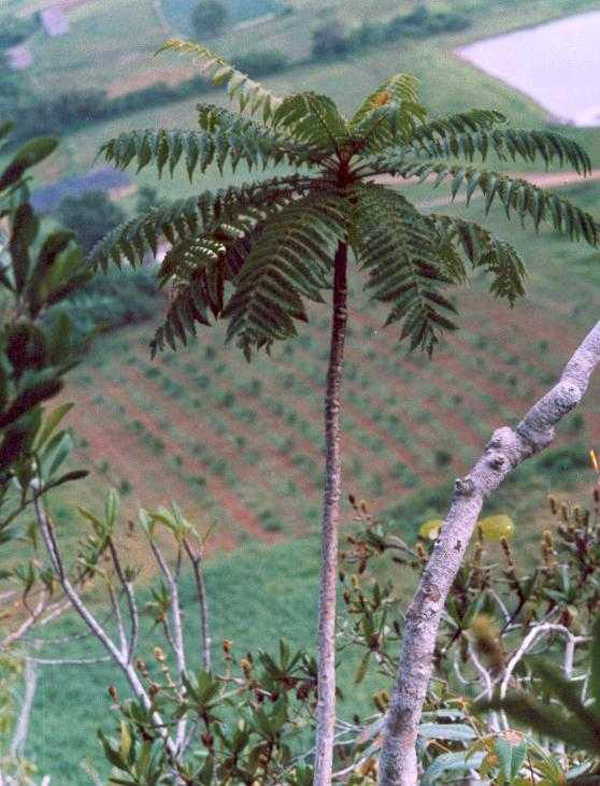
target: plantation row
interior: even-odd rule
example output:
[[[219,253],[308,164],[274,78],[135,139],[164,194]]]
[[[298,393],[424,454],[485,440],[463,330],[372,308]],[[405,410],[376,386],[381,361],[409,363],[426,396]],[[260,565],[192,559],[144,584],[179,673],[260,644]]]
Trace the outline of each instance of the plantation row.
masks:
[[[321,402],[329,328],[321,312],[314,309],[310,323],[296,341],[249,365],[228,363],[236,348],[223,347],[221,330],[205,331],[195,345],[180,353],[167,352],[152,362],[146,348],[153,329],[147,325],[104,339],[85,366],[75,374],[68,396],[83,402],[70,416],[77,435],[78,458],[85,463],[95,456],[94,469],[120,490],[132,516],[140,503],[151,508],[174,498],[204,527],[215,524],[212,546],[230,548],[249,537],[270,540],[317,529],[322,488],[321,463],[323,453]],[[362,309],[351,310],[346,360],[344,441],[346,485],[357,495],[380,500],[383,508],[395,509],[414,492],[433,487],[466,470],[494,428],[521,415],[561,370],[562,354],[545,354],[546,341],[568,349],[576,344],[581,331],[576,324],[566,333],[548,322],[544,310],[520,305],[512,311],[477,292],[461,297],[461,330],[435,353],[433,362],[398,349],[395,331],[380,329],[378,318]],[[585,442],[587,429],[600,425],[600,418],[588,405],[570,426],[570,433]],[[519,342],[520,358],[511,351],[511,337]],[[548,484],[556,469],[549,464]]]

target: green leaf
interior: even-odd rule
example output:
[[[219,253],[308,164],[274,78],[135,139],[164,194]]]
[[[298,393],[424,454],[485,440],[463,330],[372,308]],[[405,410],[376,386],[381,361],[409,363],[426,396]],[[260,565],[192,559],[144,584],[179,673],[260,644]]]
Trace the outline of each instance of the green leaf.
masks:
[[[354,683],[359,684],[363,681],[366,675],[368,669],[371,652],[368,650],[361,660],[355,676]]]
[[[33,446],[34,451],[42,449],[54,430],[74,405],[73,403],[65,403],[56,408],[48,415],[44,418],[42,427],[36,436]]]
[[[73,441],[71,435],[66,431],[61,431],[54,435],[49,441],[46,446],[42,456],[42,468],[45,479],[51,479],[69,455],[73,446]]]
[[[423,723],[418,727],[418,732],[420,736],[426,739],[435,739],[465,741],[475,739],[477,735],[473,728],[465,724]]]
[[[60,380],[56,379],[47,379],[33,384],[30,386],[18,396],[7,410],[0,415],[0,428],[5,428],[11,424],[26,413],[34,409],[36,405],[60,392],[64,383]]]
[[[526,758],[528,747],[526,741],[521,741],[516,744],[512,744],[505,736],[499,736],[495,742],[495,749],[498,755],[500,770],[508,784],[512,783],[518,774],[521,767]]]
[[[16,290],[19,294],[23,291],[27,282],[31,264],[29,249],[37,235],[39,223],[29,203],[21,203],[15,213],[9,247]]]
[[[4,190],[18,182],[25,171],[43,160],[55,150],[58,144],[58,140],[48,137],[39,137],[31,140],[24,144],[17,152],[0,176],[0,193]]]
[[[105,516],[107,525],[109,529],[113,528],[118,514],[119,504],[119,495],[115,488],[110,488],[105,505]]]
[[[461,752],[447,753],[436,757],[426,770],[421,781],[420,786],[436,786],[439,782],[439,778],[444,774],[448,772],[456,772],[477,769],[483,760],[485,754],[481,752],[476,752],[466,760],[467,753],[463,751]]]

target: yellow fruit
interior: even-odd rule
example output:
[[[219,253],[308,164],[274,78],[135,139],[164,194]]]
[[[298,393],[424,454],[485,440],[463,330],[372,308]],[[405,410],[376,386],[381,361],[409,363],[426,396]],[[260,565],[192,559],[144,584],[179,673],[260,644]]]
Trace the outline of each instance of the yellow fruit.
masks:
[[[512,519],[508,516],[504,514],[499,514],[490,516],[478,522],[482,529],[483,535],[487,540],[498,541],[503,537],[509,539],[513,536],[514,526]]]
[[[419,535],[426,539],[435,540],[439,533],[444,520],[440,519],[433,519],[427,521],[423,523],[419,529]]]

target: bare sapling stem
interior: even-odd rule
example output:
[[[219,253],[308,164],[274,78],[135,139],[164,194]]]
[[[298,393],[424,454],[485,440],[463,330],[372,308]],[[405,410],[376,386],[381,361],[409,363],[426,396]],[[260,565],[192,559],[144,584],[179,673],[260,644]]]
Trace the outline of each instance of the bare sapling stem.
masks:
[[[318,629],[318,694],[314,786],[327,786],[331,783],[336,703],[335,650],[336,594],[338,565],[338,536],[341,489],[340,416],[340,398],[343,364],[343,356],[347,317],[347,244],[340,240],[335,256],[332,329],[325,401],[326,474],[322,528],[322,541]]]

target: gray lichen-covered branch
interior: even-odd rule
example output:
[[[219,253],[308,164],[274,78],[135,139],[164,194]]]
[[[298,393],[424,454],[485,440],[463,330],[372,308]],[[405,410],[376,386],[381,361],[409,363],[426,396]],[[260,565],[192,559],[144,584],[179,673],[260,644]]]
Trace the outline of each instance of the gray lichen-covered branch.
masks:
[[[384,728],[384,736],[380,761],[380,786],[416,786],[418,774],[415,746],[418,726],[432,669],[432,660],[440,619],[450,589],[461,564],[485,498],[492,494],[509,474],[525,460],[550,445],[555,437],[555,425],[580,403],[585,393],[592,373],[600,361],[600,321],[590,332],[568,362],[557,384],[533,406],[515,428],[504,426],[494,432],[482,455],[467,476],[456,480],[450,508],[419,586],[407,613],[401,655],[396,682]]]

